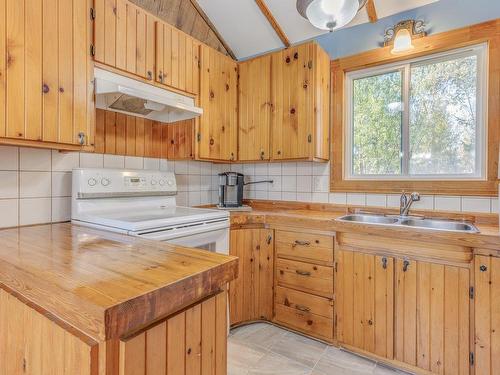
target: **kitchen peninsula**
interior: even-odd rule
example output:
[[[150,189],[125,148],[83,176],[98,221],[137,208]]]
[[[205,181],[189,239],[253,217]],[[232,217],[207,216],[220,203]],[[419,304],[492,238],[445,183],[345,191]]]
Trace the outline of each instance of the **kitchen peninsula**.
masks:
[[[225,374],[227,337],[227,299],[225,289],[227,283],[237,277],[237,258],[195,249],[185,248],[64,223],[8,229],[0,231],[0,356],[0,375],[57,373],[98,375],[131,374],[200,373]]]

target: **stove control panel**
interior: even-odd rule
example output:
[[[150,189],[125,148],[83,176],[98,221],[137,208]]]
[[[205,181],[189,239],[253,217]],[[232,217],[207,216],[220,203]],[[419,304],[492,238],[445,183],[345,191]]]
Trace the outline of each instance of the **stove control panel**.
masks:
[[[130,195],[171,195],[177,193],[176,179],[174,173],[170,172],[143,170],[132,170],[110,169],[91,168],[85,169],[73,169],[73,195],[80,196],[104,195],[109,196],[115,195],[119,196]]]

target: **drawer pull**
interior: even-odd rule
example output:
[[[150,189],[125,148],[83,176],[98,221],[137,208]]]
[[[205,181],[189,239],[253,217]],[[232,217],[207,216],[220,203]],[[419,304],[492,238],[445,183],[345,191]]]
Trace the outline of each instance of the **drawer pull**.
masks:
[[[308,271],[296,270],[296,272],[298,275],[305,276],[311,276],[311,272]]]
[[[305,312],[310,312],[310,308],[306,306],[300,305],[296,305],[295,308],[300,311]]]
[[[310,246],[310,242],[308,241],[296,240],[294,244],[294,246]]]

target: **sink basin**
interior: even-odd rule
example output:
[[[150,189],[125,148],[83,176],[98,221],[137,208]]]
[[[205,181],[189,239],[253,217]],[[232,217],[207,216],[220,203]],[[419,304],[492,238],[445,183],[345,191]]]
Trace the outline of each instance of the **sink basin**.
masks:
[[[427,229],[442,231],[466,232],[473,233],[479,233],[479,230],[471,223],[457,221],[434,219],[415,218],[392,216],[388,216],[373,214],[349,214],[336,219],[338,221],[358,223],[383,225],[405,227],[409,227]]]
[[[381,215],[377,215],[355,214],[350,214],[339,218],[338,220],[342,221],[355,222],[363,223],[380,224],[387,224],[385,225],[395,224],[399,221],[397,218],[383,216]]]
[[[434,220],[430,219],[418,220],[408,219],[410,220],[403,220],[399,223],[404,226],[424,228],[447,231],[456,231],[477,233],[480,231],[473,225],[468,223],[462,222],[442,220]]]

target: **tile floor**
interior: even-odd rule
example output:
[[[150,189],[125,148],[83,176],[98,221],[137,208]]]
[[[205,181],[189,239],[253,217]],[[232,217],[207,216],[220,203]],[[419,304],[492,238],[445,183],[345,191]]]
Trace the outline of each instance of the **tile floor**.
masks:
[[[234,329],[230,332],[228,347],[228,375],[401,375],[405,373],[389,369],[376,363],[319,342],[266,323],[256,323]]]

